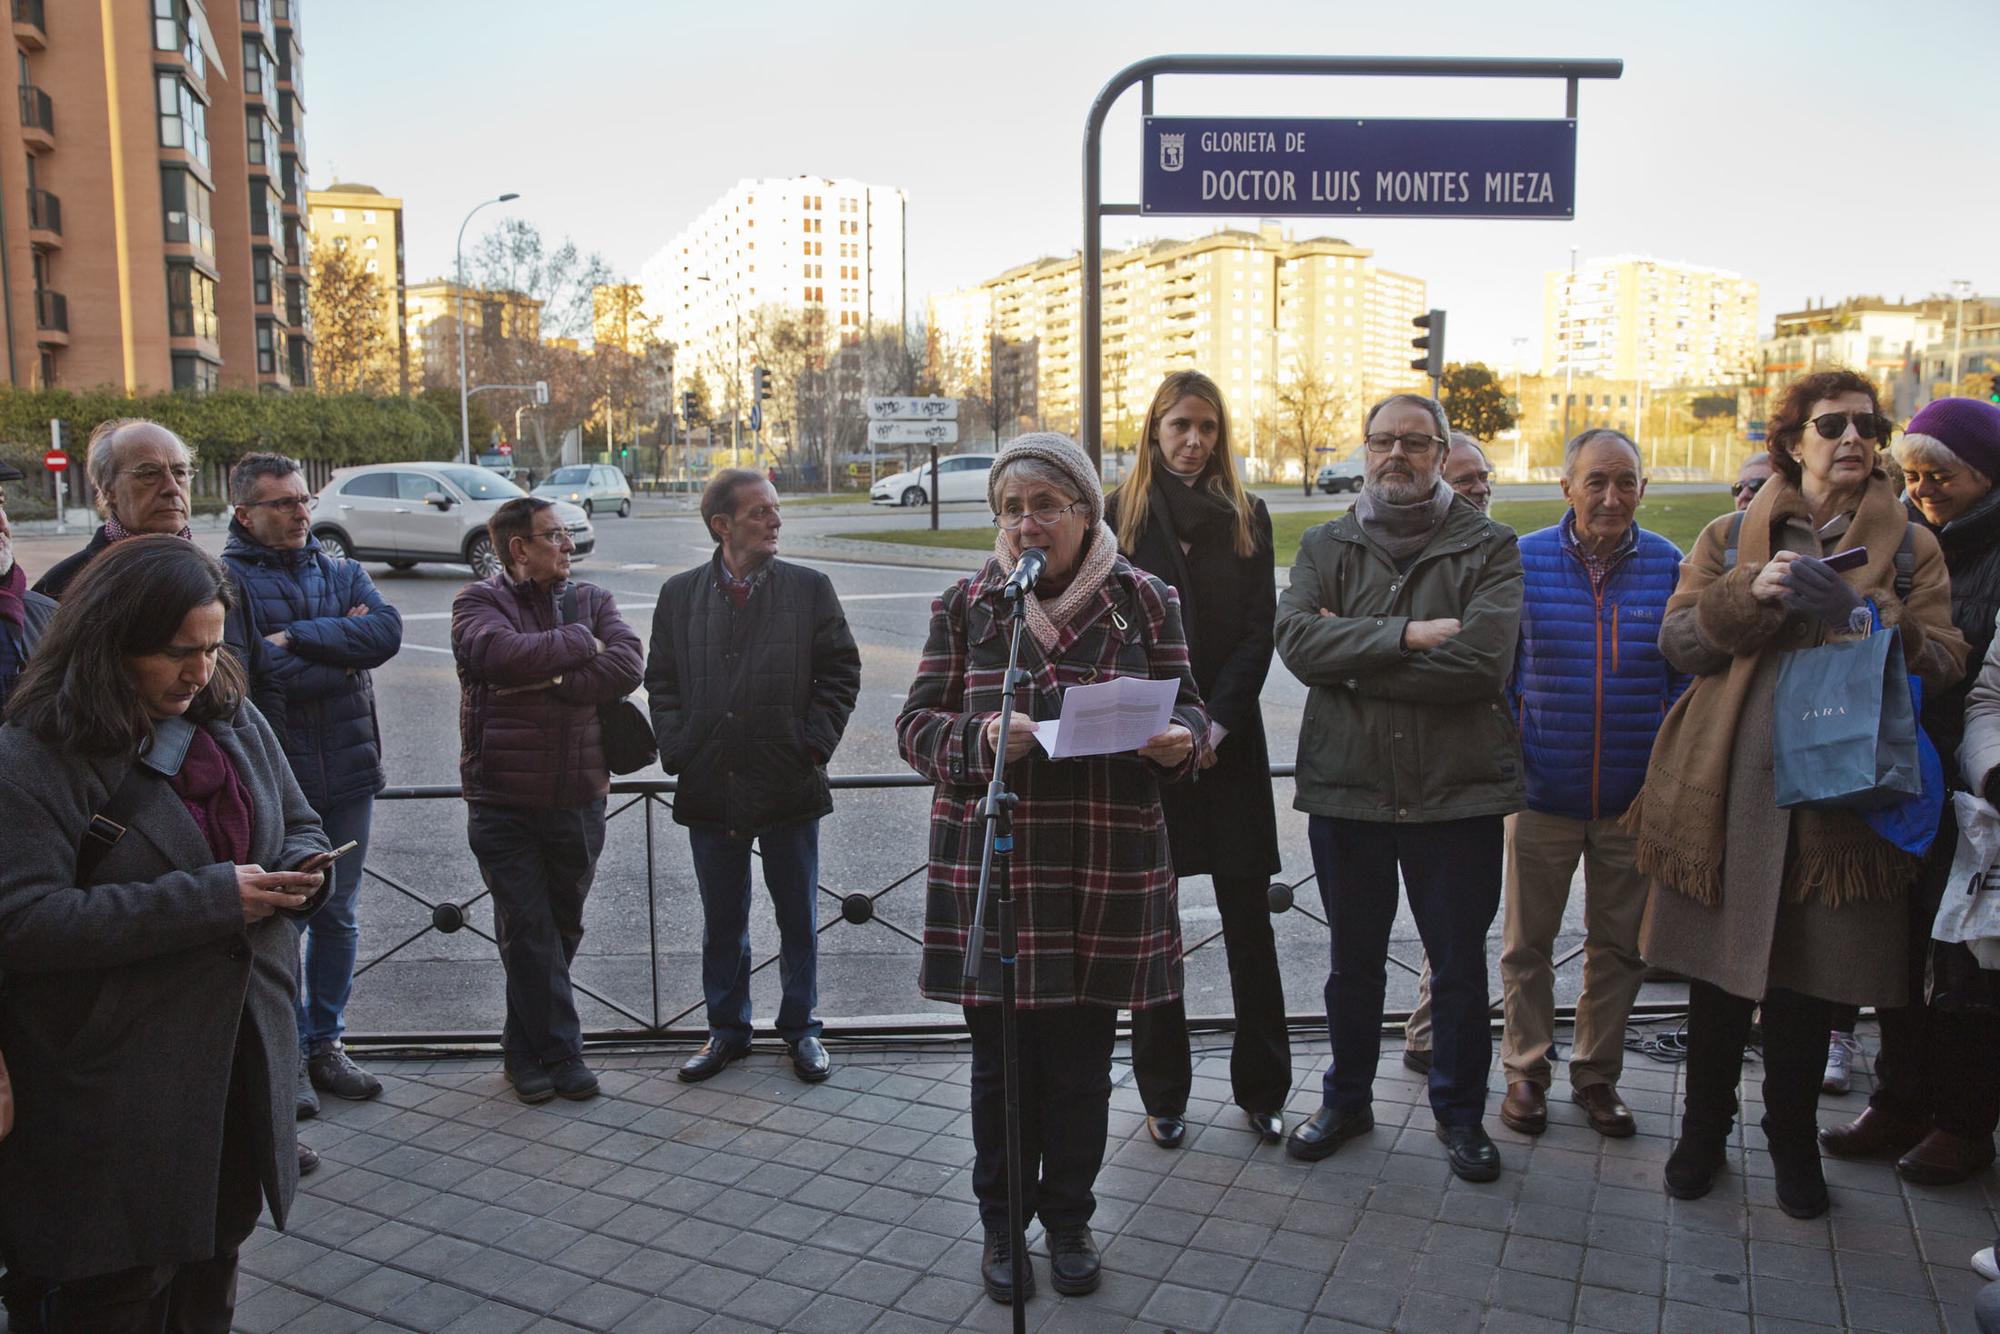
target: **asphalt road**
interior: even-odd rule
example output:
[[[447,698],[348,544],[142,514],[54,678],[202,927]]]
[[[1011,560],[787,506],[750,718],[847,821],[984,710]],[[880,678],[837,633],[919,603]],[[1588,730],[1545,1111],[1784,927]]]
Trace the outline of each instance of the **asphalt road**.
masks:
[[[490,934],[493,920],[465,839],[464,807],[457,799],[378,803],[361,911],[362,964],[348,1018],[355,1035],[495,1033],[502,1013],[502,979],[492,944],[467,929],[448,934],[431,929],[433,903],[467,904],[467,924]],[[585,1028],[623,1028],[686,1014],[673,1027],[700,1027],[700,910],[684,834],[664,806],[614,798],[610,833],[588,909],[576,979],[615,1005],[584,1000]],[[820,1012],[829,1019],[950,1013],[916,994],[916,947],[906,935],[921,931],[928,789],[842,792],[821,830],[821,883],[835,895],[881,892],[878,920],[859,926],[840,921],[836,898],[821,895]],[[862,693],[832,773],[908,775],[895,752],[893,725],[923,646],[932,598],[955,576],[950,570],[824,560],[809,554],[811,535],[929,520],[915,513],[842,504],[793,507],[784,531],[797,545],[787,556],[828,571],[840,595],[863,656]],[[458,687],[449,648],[449,606],[467,571],[426,565],[405,573],[370,564],[369,573],[405,618],[404,651],[375,675],[387,761],[393,785],[456,783]],[[598,519],[599,547],[579,565],[579,577],[609,588],[641,637],[648,637],[662,580],[707,558],[712,549],[695,516],[673,501],[646,500],[632,519]],[[1231,1011],[1227,974],[1209,882],[1200,876],[1181,885],[1191,1015],[1219,1015]],[[1274,918],[1291,1010],[1318,1012],[1326,969],[1326,929],[1300,909]],[[1293,758],[1305,690],[1275,662],[1263,701],[1272,756],[1282,762]],[[1275,780],[1285,881],[1299,883],[1298,908],[1319,912],[1301,815],[1291,810],[1291,780]],[[72,538],[20,537],[16,553],[33,575],[82,543]],[[753,997],[760,1024],[776,1014],[778,970],[768,965],[753,980]],[[753,948],[759,961],[773,957],[778,942],[768,911],[753,911]],[[1406,1010],[1414,998],[1414,976],[1390,967],[1389,1008]],[[1395,927],[1394,953],[1414,962],[1421,951],[1406,912]],[[988,522],[983,505],[947,508],[953,527]],[[1574,999],[1578,966],[1559,975],[1558,1000]],[[1565,946],[1580,932],[1580,903],[1573,903]],[[204,530],[197,540],[219,551],[222,534]],[[646,891],[650,816],[654,890]],[[1554,488],[1507,488],[1524,500]]]

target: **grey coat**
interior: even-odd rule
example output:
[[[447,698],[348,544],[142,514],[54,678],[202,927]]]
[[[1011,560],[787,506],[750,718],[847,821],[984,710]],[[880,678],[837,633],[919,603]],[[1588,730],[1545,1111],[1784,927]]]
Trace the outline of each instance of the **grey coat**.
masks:
[[[290,922],[276,915],[245,927],[233,866],[217,862],[193,819],[166,781],[151,782],[126,832],[82,888],[73,885],[81,833],[130,767],[123,759],[88,760],[60,755],[19,725],[0,726],[0,1041],[16,1089],[17,1128],[0,1146],[0,1248],[22,1271],[60,1281],[145,1265],[188,1262],[213,1256],[226,1098],[241,1031],[254,1153],[272,1220],[282,1229],[296,1185],[295,1127],[297,939]],[[251,861],[268,869],[289,869],[328,845],[268,723],[247,702],[234,719],[206,724],[251,794],[255,812]]]

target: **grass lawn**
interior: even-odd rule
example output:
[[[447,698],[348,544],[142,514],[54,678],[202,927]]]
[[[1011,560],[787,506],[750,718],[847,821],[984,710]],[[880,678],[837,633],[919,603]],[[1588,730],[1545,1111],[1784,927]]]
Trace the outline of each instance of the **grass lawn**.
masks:
[[[1677,494],[1643,504],[1639,517],[1643,527],[1667,537],[1686,552],[1707,522],[1730,509],[1734,503],[1726,489]],[[992,547],[993,531],[989,526],[933,531],[926,529],[903,529],[847,532],[834,535],[842,538],[984,552]],[[1565,509],[1564,502],[1555,499],[1532,501],[1503,501],[1493,504],[1492,517],[1524,533],[1556,523]],[[1273,516],[1275,548],[1281,565],[1289,564],[1305,531],[1338,515],[1342,510],[1282,511]]]

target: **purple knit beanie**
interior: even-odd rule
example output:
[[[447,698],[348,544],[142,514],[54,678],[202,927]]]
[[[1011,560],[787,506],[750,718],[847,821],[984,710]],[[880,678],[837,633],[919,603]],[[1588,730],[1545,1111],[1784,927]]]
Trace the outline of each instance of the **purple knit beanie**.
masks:
[[[1948,397],[1935,400],[1920,410],[1911,420],[1905,435],[1923,435],[1935,439],[1988,479],[2000,483],[2000,406],[1967,397]]]

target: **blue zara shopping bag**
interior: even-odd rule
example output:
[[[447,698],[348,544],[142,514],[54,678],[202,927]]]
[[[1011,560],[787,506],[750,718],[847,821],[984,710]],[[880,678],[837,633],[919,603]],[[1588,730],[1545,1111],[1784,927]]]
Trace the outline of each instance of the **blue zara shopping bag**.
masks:
[[[1871,811],[1900,806],[1926,792],[1913,693],[1897,631],[1883,628],[1877,616],[1872,634],[1784,654],[1776,684],[1773,755],[1776,802],[1779,807],[1832,807]],[[1930,830],[1934,834],[1941,806],[1931,814]],[[1941,772],[1936,796],[1942,798]]]

